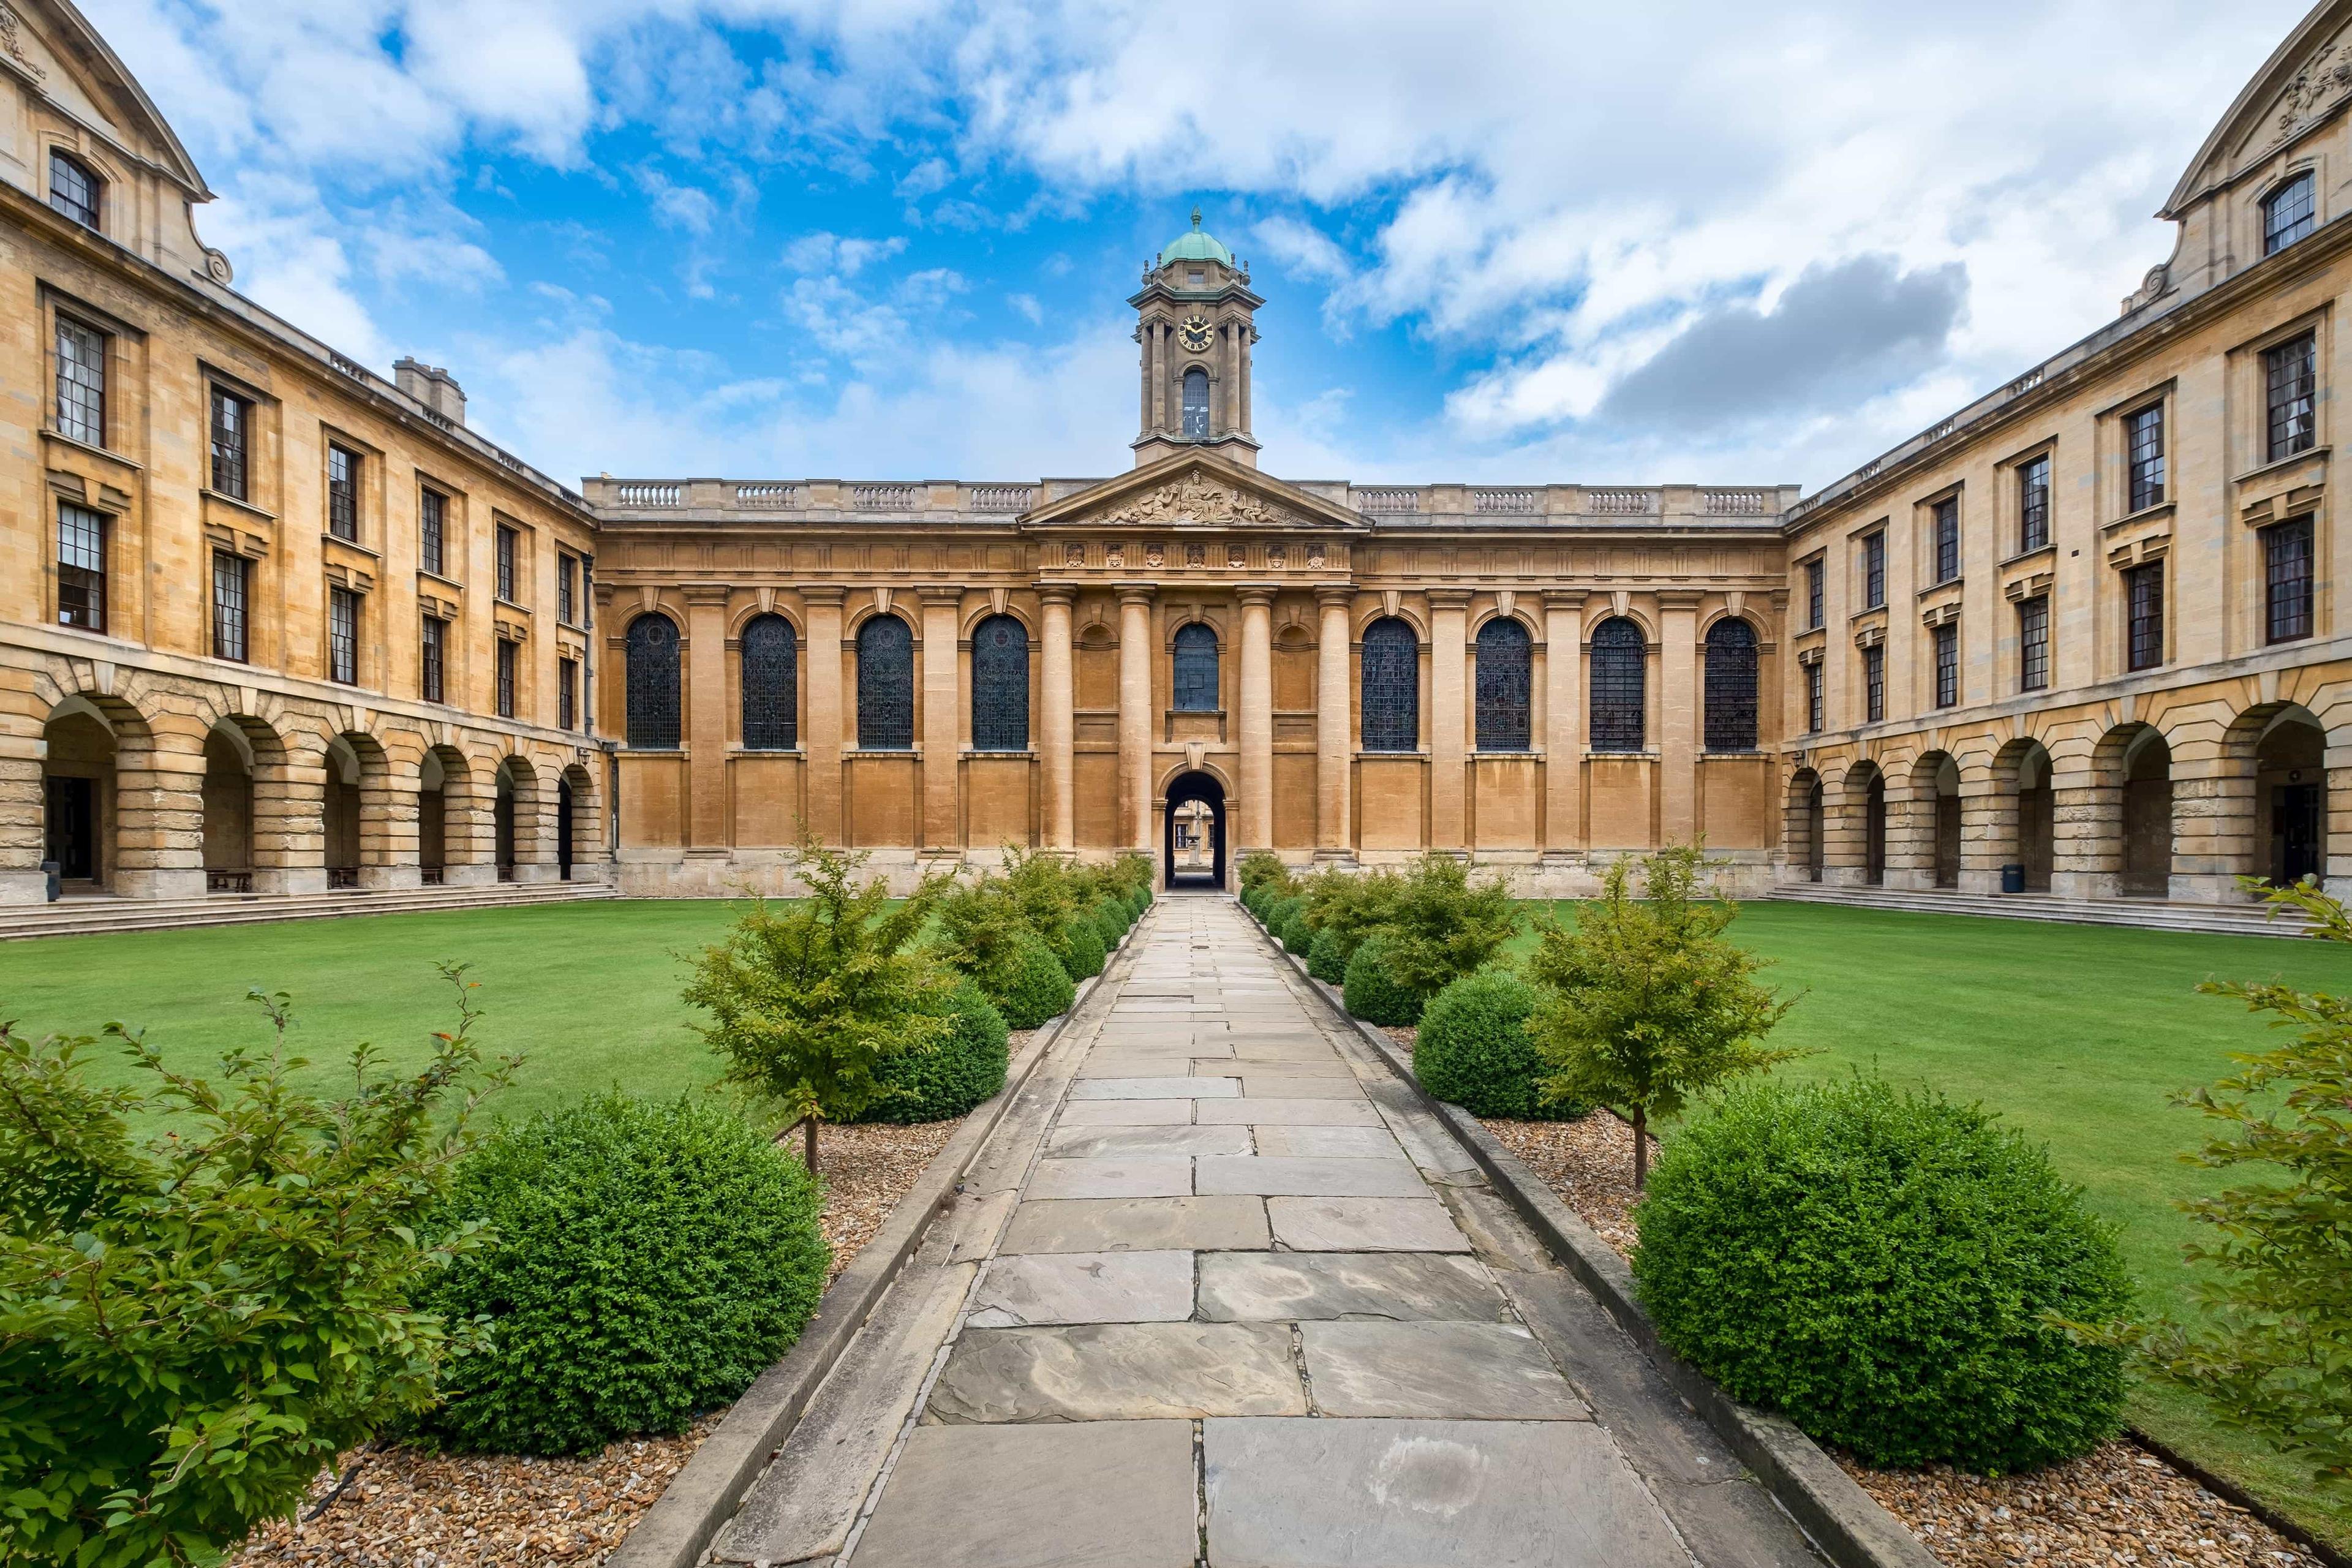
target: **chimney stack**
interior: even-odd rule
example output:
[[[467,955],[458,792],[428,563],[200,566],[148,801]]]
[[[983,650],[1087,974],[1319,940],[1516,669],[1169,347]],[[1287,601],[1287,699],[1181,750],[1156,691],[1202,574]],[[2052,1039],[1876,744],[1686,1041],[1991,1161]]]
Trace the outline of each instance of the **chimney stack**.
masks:
[[[394,378],[399,389],[457,426],[466,424],[466,397],[458,383],[444,368],[427,365],[409,356],[394,361]]]

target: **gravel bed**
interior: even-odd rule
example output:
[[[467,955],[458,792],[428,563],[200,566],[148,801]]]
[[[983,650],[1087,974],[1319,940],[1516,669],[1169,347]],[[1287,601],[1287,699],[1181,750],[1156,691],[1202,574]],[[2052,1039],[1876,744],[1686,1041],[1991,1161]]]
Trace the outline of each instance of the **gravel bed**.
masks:
[[[229,1561],[227,1568],[469,1568],[478,1564],[598,1568],[726,1413],[706,1412],[681,1436],[622,1440],[594,1456],[572,1458],[442,1453],[398,1443],[360,1451],[358,1478],[316,1522],[264,1524]],[[820,1129],[818,1166],[828,1189],[821,1226],[834,1250],[829,1284],[872,1238],[924,1166],[961,1126],[960,1120],[911,1126],[824,1126]],[[341,1471],[320,1476],[302,1510],[306,1515],[334,1488]],[[1025,1031],[1013,1037],[1016,1056],[1029,1041]],[[798,1133],[786,1145],[797,1153]]]
[[[1937,1466],[1918,1471],[1874,1470],[1832,1448],[1832,1457],[1874,1499],[1906,1525],[1947,1568],[2322,1568],[2317,1557],[2130,1442],[2117,1440],[2072,1461],[2029,1474],[1990,1479]],[[1599,1110],[1575,1122],[1534,1122],[1486,1119],[1484,1125],[1622,1255],[1634,1246],[1632,1128],[1611,1111]]]

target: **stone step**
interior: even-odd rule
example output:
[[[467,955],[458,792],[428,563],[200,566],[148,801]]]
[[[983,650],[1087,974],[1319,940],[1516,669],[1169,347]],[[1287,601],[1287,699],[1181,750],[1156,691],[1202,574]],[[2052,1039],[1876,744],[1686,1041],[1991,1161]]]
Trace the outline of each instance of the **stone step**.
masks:
[[[188,900],[74,899],[0,912],[0,941],[120,931],[165,930],[366,915],[517,907],[616,898],[617,890],[612,884],[583,881],[340,891],[320,894],[287,896],[229,894]]]
[[[2157,900],[2076,900],[2043,894],[1970,894],[1949,890],[1898,889],[1799,882],[1776,884],[1769,895],[1773,900],[1927,913],[2104,925],[2206,933],[2298,937],[2307,934],[2309,923],[2298,910],[2284,910],[2274,916],[2263,906],[2220,906]]]

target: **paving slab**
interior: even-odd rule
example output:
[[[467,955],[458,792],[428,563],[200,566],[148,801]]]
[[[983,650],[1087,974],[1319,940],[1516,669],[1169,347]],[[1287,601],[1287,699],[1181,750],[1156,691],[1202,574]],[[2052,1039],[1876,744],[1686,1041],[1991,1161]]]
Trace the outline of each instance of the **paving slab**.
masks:
[[[1269,1220],[1276,1240],[1294,1250],[1471,1252],[1473,1247],[1442,1203],[1433,1198],[1339,1197],[1282,1196],[1265,1199]],[[1014,1225],[1018,1226],[1023,1209],[1015,1210]]]
[[[1046,1140],[1043,1152],[1050,1159],[1134,1158],[1203,1154],[1241,1154],[1252,1152],[1252,1134],[1245,1126],[1203,1126],[1181,1124],[1139,1125],[1133,1126],[1081,1125],[1056,1129]],[[1124,1103],[1166,1103],[1138,1101]]]
[[[1203,1253],[1198,1258],[1197,1313],[1202,1320],[1259,1321],[1362,1319],[1499,1321],[1509,1316],[1504,1297],[1482,1265],[1468,1257],[1417,1253],[1237,1252]]]
[[[1309,1100],[1367,1100],[1365,1089],[1352,1076],[1272,1077],[1250,1073],[1244,1063],[1240,1081],[1244,1098]]]
[[[1425,1197],[1428,1190],[1418,1169],[1400,1155],[1392,1159],[1284,1157],[1258,1155],[1202,1155],[1195,1163],[1195,1190],[1203,1194],[1244,1194],[1343,1197]]]
[[[1264,1126],[1254,1131],[1257,1152],[1265,1156],[1337,1159],[1403,1160],[1408,1156],[1399,1140],[1383,1127],[1327,1127]]]
[[[1220,1568],[1433,1568],[1439,1564],[1475,1564],[1479,1568],[1691,1568],[1692,1560],[1660,1510],[1596,1425],[1581,1422],[1212,1419],[1202,1428],[1209,1561]]]
[[[1186,1196],[1194,1191],[1192,1163],[1187,1157],[1160,1157],[1043,1159],[1037,1163],[1024,1193],[1024,1200]],[[1229,1192],[1242,1189],[1228,1187],[1217,1190]]]
[[[1265,1249],[1270,1240],[1264,1199],[1243,1195],[1152,1199],[1031,1201],[1017,1205],[998,1247],[999,1255],[1188,1249],[1192,1250]]]
[[[1196,1109],[1196,1121],[1204,1125],[1239,1124],[1288,1126],[1381,1126],[1379,1112],[1368,1100],[1287,1097],[1202,1100]]]
[[[1318,1412],[1334,1416],[1577,1420],[1591,1415],[1528,1329],[1515,1323],[1457,1321],[1311,1321],[1301,1324],[1302,1344],[1312,1397]]]
[[[1066,1104],[1057,1122],[1062,1127],[1130,1125],[1180,1125],[1192,1122],[1194,1100],[1076,1100]]]
[[[1091,1079],[1073,1081],[1069,1095],[1072,1100],[1116,1099],[1232,1098],[1241,1094],[1240,1079],[1233,1078],[1197,1078],[1185,1076]]]
[[[911,1434],[855,1553],[858,1568],[1189,1568],[1198,1557],[1197,1506],[1192,1423],[1172,1420],[1029,1426],[919,1426]]]
[[[965,1331],[932,1388],[924,1420],[950,1423],[1122,1420],[1218,1415],[1303,1415],[1307,1412],[1286,1324],[1149,1322]]]
[[[993,1258],[981,1278],[966,1321],[967,1327],[984,1328],[1093,1322],[1180,1321],[1192,1317],[1195,1293],[1194,1254],[1182,1250],[1020,1255]]]

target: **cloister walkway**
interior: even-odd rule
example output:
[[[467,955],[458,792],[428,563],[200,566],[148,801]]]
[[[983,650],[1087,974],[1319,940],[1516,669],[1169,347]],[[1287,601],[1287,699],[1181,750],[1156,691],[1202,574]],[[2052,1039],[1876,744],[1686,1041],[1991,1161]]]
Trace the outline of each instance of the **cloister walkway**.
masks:
[[[715,1547],[720,1562],[890,1568],[1243,1565],[1601,1564],[1613,1568],[1685,1568],[1696,1563],[1819,1568],[1799,1533],[1574,1280],[1547,1258],[1425,1108],[1326,1012],[1227,898],[1163,898],[997,1126],[950,1215],[938,1225]]]

